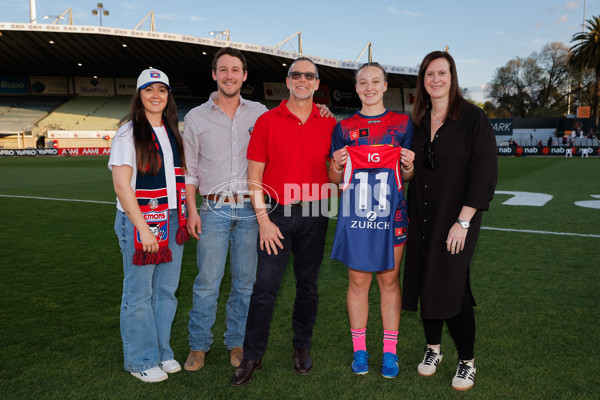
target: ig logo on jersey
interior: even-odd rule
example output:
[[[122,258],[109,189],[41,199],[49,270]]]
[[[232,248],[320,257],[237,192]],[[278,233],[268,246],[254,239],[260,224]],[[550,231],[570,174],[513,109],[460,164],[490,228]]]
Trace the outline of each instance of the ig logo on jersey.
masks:
[[[368,221],[375,221],[377,217],[377,213],[376,215],[375,211],[371,211],[367,213],[366,217]]]
[[[380,161],[380,157],[378,153],[368,153],[368,162],[378,162]]]

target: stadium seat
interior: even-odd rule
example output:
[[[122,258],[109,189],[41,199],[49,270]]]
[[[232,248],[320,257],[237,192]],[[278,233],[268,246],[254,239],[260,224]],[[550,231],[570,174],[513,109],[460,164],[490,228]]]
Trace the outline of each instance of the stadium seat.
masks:
[[[47,97],[37,96],[7,96],[5,97],[0,97],[0,132],[7,133],[15,133],[19,132],[30,131],[38,121],[66,100],[65,98],[51,96]]]

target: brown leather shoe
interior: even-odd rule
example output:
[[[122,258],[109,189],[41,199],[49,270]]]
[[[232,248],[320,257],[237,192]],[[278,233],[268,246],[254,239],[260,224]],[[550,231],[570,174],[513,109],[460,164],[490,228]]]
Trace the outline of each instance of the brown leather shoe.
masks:
[[[190,351],[187,359],[184,365],[184,369],[187,371],[197,371],[201,369],[204,365],[205,361],[205,351]]]
[[[230,351],[230,359],[231,365],[235,367],[239,367],[243,359],[243,348],[241,347],[235,347],[237,348],[232,348]]]
[[[309,350],[303,349],[295,349],[294,352],[295,363],[294,364],[294,369],[297,374],[304,375],[308,374],[311,370],[313,366],[312,358],[310,357]]]
[[[243,359],[239,367],[235,371],[231,382],[233,386],[241,386],[247,383],[251,378],[254,371],[262,368],[262,364],[261,360],[254,361]]]

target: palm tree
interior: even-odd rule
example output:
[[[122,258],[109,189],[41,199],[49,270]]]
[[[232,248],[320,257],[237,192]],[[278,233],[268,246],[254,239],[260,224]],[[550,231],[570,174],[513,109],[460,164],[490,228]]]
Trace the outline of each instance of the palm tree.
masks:
[[[569,65],[575,70],[581,71],[590,69],[595,71],[595,79],[592,106],[592,116],[596,130],[598,127],[598,106],[600,91],[600,16],[596,16],[591,19],[586,21],[587,25],[587,32],[579,32],[573,35],[571,43],[574,43],[571,49],[571,55],[569,61]]]

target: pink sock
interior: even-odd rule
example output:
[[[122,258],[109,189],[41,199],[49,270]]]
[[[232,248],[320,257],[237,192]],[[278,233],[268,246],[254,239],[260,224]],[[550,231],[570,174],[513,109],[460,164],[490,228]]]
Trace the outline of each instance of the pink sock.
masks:
[[[352,337],[353,345],[354,352],[361,350],[366,351],[366,328],[362,329],[351,329],[351,333]]]
[[[383,333],[384,333],[383,338],[383,351],[384,353],[389,352],[393,354],[396,354],[396,350],[398,334],[400,332],[396,331],[392,331],[384,330]]]

